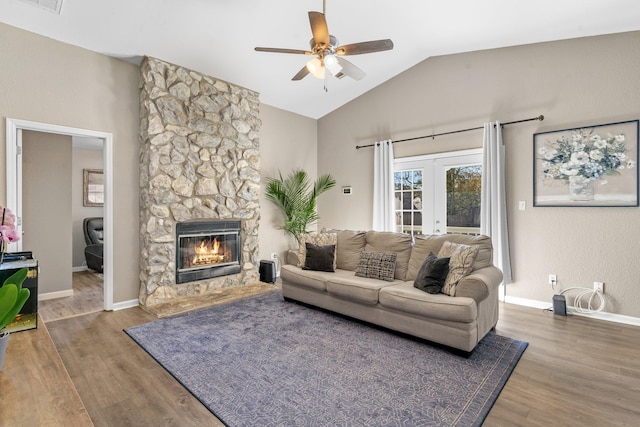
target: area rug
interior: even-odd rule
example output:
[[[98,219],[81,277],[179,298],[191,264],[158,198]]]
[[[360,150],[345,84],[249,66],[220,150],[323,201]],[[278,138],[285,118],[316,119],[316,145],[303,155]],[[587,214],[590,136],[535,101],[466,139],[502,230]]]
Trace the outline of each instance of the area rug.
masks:
[[[526,348],[527,343],[490,333],[479,344],[468,359],[446,349],[295,303],[285,302],[278,291],[268,294],[156,321],[126,329],[129,335],[227,426],[274,426],[478,426],[482,423]]]

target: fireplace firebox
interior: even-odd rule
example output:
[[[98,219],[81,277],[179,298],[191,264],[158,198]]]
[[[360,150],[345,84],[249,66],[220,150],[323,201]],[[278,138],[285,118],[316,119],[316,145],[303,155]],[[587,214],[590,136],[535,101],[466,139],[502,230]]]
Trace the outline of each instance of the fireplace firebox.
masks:
[[[177,284],[212,278],[241,273],[241,254],[240,221],[191,221],[189,222],[181,222],[176,225],[176,280]]]

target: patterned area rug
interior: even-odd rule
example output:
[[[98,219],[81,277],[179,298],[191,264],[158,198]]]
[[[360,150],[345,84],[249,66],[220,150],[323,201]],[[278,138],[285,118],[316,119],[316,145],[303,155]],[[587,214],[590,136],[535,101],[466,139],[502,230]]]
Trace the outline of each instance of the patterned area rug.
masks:
[[[476,426],[481,425],[528,344],[491,333],[482,340],[468,359],[449,351],[318,310],[283,301],[281,293],[264,295],[156,321],[130,328],[125,331],[227,426]]]

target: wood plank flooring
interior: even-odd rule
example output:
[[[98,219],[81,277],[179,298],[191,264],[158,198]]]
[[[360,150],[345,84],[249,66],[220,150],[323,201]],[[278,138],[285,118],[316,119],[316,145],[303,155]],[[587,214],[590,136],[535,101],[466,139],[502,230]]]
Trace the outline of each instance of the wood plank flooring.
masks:
[[[91,420],[64,366],[48,333],[45,323],[39,319],[38,328],[11,334],[2,370],[0,374],[0,426],[23,427],[45,426],[50,427],[84,427],[93,425]]]
[[[223,426],[206,408],[132,340],[123,332],[124,328],[155,320],[156,317],[139,308],[132,308],[120,311],[93,313],[85,316],[69,318],[48,323],[54,342],[95,426]]]
[[[640,424],[640,328],[576,316],[562,317],[540,310],[501,303],[497,333],[529,342],[529,346],[487,418],[484,426],[634,426]],[[154,320],[154,316],[138,308],[114,312],[102,312],[47,322],[48,329],[91,419],[96,426],[213,426],[222,425],[213,415],[124,333],[121,329]],[[11,425],[39,425],[25,422]],[[40,379],[31,377],[31,382],[38,383]]]
[[[633,326],[576,316],[556,316],[551,312],[502,303],[497,333],[530,342],[528,347],[485,422],[489,426],[640,426],[640,327]]]
[[[102,311],[104,307],[103,284],[103,275],[90,270],[79,272],[74,272],[72,280],[73,296],[42,301],[38,305],[38,311],[45,322],[99,311]]]

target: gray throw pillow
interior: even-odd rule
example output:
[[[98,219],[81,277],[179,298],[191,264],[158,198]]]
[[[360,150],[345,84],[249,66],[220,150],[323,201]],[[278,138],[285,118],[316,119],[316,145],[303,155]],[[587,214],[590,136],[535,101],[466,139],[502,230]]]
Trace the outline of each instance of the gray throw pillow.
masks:
[[[430,252],[421,267],[414,282],[414,287],[430,294],[436,294],[440,293],[443,287],[449,271],[449,257],[442,257],[438,258],[433,252]]]
[[[359,262],[355,272],[356,276],[381,280],[390,281],[390,282],[394,280],[395,267],[397,254],[395,252],[391,253],[367,252],[362,251],[360,254]]]
[[[335,271],[334,265],[335,253],[335,245],[317,245],[312,243],[306,242],[305,245],[306,252],[305,257],[305,263],[302,269],[309,270],[331,272]]]

